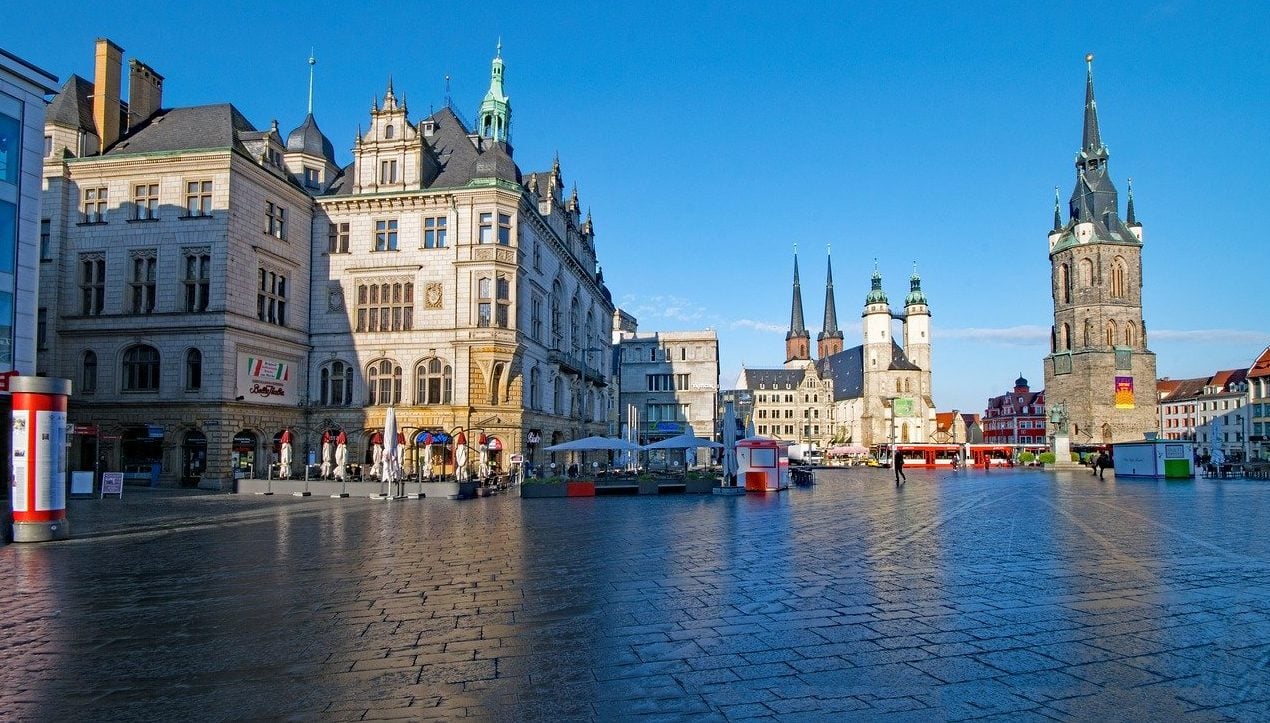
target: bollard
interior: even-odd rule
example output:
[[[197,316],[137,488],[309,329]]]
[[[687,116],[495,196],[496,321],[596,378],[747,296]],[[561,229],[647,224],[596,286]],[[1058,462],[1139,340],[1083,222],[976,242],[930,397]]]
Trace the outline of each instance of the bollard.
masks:
[[[13,542],[39,542],[69,538],[70,529],[66,514],[66,425],[68,397],[72,391],[70,379],[16,376],[9,381],[12,395],[12,476]]]

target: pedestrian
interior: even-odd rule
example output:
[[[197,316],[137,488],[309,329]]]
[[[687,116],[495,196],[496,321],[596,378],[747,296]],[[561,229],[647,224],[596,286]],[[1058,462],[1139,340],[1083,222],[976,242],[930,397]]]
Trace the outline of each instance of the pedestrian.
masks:
[[[895,474],[896,486],[900,486],[902,480],[906,483],[906,476],[903,470],[904,463],[902,453],[897,451],[893,453],[893,465]]]
[[[1113,466],[1109,455],[1105,451],[1100,453],[1095,463],[1097,470],[1099,479],[1104,480],[1104,473],[1107,468]]]

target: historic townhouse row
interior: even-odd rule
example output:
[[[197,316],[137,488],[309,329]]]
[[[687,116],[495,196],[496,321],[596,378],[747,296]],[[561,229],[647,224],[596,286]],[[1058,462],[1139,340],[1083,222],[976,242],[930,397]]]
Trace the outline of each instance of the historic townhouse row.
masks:
[[[514,161],[501,53],[493,60],[490,88],[478,111],[478,131],[472,131],[450,106],[415,121],[390,85],[352,145],[353,162],[342,168],[311,112],[285,137],[276,124],[259,131],[230,104],[164,109],[161,75],[136,59],[128,62],[128,101],[121,101],[122,49],[99,40],[93,82],[73,75],[48,108],[45,136],[45,191],[41,241],[39,372],[74,380],[71,417],[79,426],[71,463],[82,470],[98,464],[161,481],[223,487],[236,476],[263,473],[283,427],[294,430],[302,457],[327,432],[346,432],[356,462],[391,404],[411,442],[424,432],[451,434],[460,428],[486,433],[505,456],[607,428],[610,398],[607,349],[614,308],[598,268],[591,219],[581,214],[576,188],[567,199],[558,158],[548,170],[524,176]]]

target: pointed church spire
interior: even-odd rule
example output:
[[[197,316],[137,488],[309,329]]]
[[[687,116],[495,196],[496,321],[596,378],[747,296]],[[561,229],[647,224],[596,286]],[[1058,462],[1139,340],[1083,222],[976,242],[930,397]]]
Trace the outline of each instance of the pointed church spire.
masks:
[[[1082,150],[1088,153],[1094,153],[1100,150],[1103,146],[1101,141],[1094,90],[1093,74],[1092,69],[1093,53],[1086,54],[1087,70],[1087,81],[1082,146]]]
[[[496,48],[496,55],[492,62],[490,87],[478,111],[478,131],[481,137],[497,141],[508,142],[510,138],[510,121],[511,111],[509,99],[503,89],[504,73],[504,65],[501,55],[501,37]]]
[[[824,359],[841,351],[843,335],[838,326],[832,276],[831,253],[831,247],[827,246],[827,267],[824,318],[822,330],[818,335],[818,357]]]
[[[1060,200],[1060,190],[1058,186],[1055,186],[1053,230],[1060,230],[1062,226]]]
[[[809,348],[810,333],[805,329],[797,255],[797,247],[795,243],[794,254],[794,267],[790,329],[786,336],[786,362],[809,359]]]
[[[1126,221],[1127,225],[1132,226],[1137,225],[1134,203],[1133,189],[1132,182],[1132,178],[1127,178],[1127,198]]]

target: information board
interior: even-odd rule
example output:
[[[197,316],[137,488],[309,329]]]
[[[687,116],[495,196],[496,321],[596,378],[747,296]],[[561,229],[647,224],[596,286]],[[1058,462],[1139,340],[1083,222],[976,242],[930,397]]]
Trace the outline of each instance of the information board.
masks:
[[[94,490],[95,474],[93,471],[71,471],[71,484],[70,493],[73,495],[91,495]]]
[[[102,479],[101,498],[108,494],[117,494],[121,499],[123,490],[124,476],[123,472],[107,472],[102,474]]]

